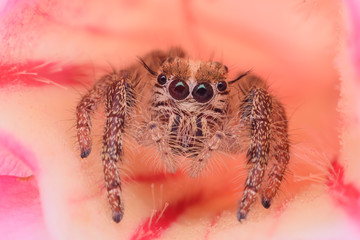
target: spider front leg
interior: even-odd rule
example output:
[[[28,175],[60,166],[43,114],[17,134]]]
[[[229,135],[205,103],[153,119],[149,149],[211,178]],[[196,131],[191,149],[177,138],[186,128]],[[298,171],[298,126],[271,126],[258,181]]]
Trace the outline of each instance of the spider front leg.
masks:
[[[121,157],[123,154],[123,136],[126,117],[130,103],[132,103],[134,99],[131,88],[126,82],[124,76],[119,79],[109,86],[105,105],[106,121],[104,130],[103,143],[102,157],[106,187],[108,195],[108,199],[112,212],[112,217],[115,222],[120,222],[123,216],[123,205],[121,199],[121,181],[117,165],[117,161],[122,161]]]
[[[82,98],[80,102],[77,106],[77,137],[80,148],[81,154],[81,158],[85,158],[89,155],[91,151],[91,147],[92,143],[90,134],[91,132],[91,121],[90,116],[96,109],[98,105],[106,95],[106,91],[109,84],[111,84],[114,79],[114,75],[107,75],[100,79],[90,91]]]
[[[267,92],[265,84],[259,78],[252,78],[244,81],[242,91],[245,96],[242,106],[241,117],[241,125],[250,127],[250,146],[247,155],[249,158],[249,162],[252,166],[248,175],[244,192],[238,211],[238,220],[240,221],[246,217],[250,209],[256,198],[257,193],[262,183],[266,168],[271,157],[273,157],[273,165],[268,174],[268,178],[262,190],[262,204],[265,208],[269,208],[272,200],[278,191],[290,158],[289,150],[288,129],[288,122],[286,116],[285,110],[281,103]]]
[[[77,107],[77,135],[82,158],[87,157],[91,151],[91,135],[90,137],[91,123],[90,116],[96,109],[99,103],[106,99],[105,109],[106,115],[106,122],[104,131],[103,142],[102,160],[104,169],[105,181],[108,194],[108,198],[112,211],[114,222],[120,222],[123,215],[123,209],[120,195],[121,193],[121,182],[116,163],[119,159],[121,162],[121,155],[123,154],[122,137],[124,130],[125,120],[128,109],[134,103],[134,96],[132,88],[126,83],[126,79],[130,79],[130,75],[125,71],[109,74],[100,79],[93,88],[81,100]]]
[[[243,196],[239,206],[237,215],[239,221],[246,218],[251,206],[255,202],[256,196],[262,182],[268,162],[269,158],[271,135],[272,114],[273,110],[272,103],[272,99],[265,89],[257,87],[252,87],[245,97],[241,119],[243,121],[250,127],[250,146],[247,155],[249,158],[249,164],[252,165],[246,180]]]
[[[263,188],[262,197],[262,204],[265,208],[269,208],[271,204],[271,201],[276,194],[279,188],[285,172],[287,166],[290,158],[289,150],[288,129],[288,125],[285,110],[281,104],[275,99],[273,102],[273,113],[271,129],[271,148],[270,152],[275,160],[273,165],[268,175],[267,182]]]

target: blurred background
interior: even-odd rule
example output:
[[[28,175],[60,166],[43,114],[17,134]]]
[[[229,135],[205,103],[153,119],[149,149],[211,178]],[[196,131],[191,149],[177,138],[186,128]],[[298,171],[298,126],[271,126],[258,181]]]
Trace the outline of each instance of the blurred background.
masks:
[[[190,0],[169,1],[163,0],[71,0],[2,0],[0,6],[0,195],[0,234],[7,239],[152,239],[160,238],[169,239],[262,239],[269,237],[276,239],[358,239],[359,208],[358,147],[359,134],[358,80],[359,52],[356,42],[358,38],[358,1],[314,0],[307,1],[299,0],[248,1]],[[100,141],[95,146],[94,154],[86,163],[80,160],[74,135],[75,107],[80,98],[100,76],[112,70],[126,67],[137,61],[137,57],[155,49],[166,50],[173,46],[181,46],[192,58],[221,61],[229,67],[231,77],[240,72],[250,70],[267,81],[271,90],[285,105],[289,119],[292,153],[286,180],[274,205],[270,211],[256,207],[248,222],[239,225],[235,217],[236,204],[246,172],[245,162],[223,158],[226,166],[217,175],[198,180],[189,180],[182,176],[175,179],[153,180],[154,171],[139,164],[130,165],[133,179],[125,188],[126,215],[118,226],[111,221],[103,187],[101,164],[98,160]],[[194,203],[189,201],[200,194],[206,200]],[[152,217],[161,214],[162,221],[152,222]],[[101,115],[94,122],[101,126]],[[183,196],[187,196],[185,204],[181,205]],[[94,137],[101,137],[101,128]],[[139,178],[141,172],[148,178]]]

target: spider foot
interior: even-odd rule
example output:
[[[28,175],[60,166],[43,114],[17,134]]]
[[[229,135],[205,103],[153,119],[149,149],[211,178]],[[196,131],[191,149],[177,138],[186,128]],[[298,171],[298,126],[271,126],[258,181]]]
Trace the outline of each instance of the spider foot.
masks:
[[[264,208],[268,209],[271,205],[271,200],[266,198],[263,196],[261,202]]]
[[[243,210],[239,209],[237,213],[237,217],[239,222],[242,222],[242,220],[246,219],[247,214],[248,213]]]
[[[91,152],[91,148],[85,148],[83,149],[82,147],[81,152],[81,156],[80,154],[81,158],[85,158],[88,157]]]
[[[123,211],[113,211],[112,216],[113,221],[117,223],[118,223],[122,220],[124,213]]]

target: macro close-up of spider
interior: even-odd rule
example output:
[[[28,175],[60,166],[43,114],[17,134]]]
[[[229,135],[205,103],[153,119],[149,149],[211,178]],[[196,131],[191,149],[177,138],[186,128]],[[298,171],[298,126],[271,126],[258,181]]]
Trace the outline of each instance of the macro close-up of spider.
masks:
[[[126,69],[105,75],[83,96],[77,107],[77,136],[81,152],[81,157],[85,158],[90,154],[92,145],[91,134],[91,115],[101,103],[105,104],[105,114],[106,118],[101,156],[109,204],[112,211],[112,217],[115,222],[120,222],[124,213],[124,204],[122,200],[121,178],[117,164],[122,162],[123,154],[123,137],[130,137],[143,146],[155,146],[167,171],[174,173],[179,169],[181,158],[187,159],[187,174],[191,177],[196,177],[205,169],[215,151],[236,154],[245,152],[250,169],[244,185],[243,195],[238,204],[237,217],[240,222],[245,219],[260,192],[262,207],[269,208],[272,200],[278,191],[290,158],[287,119],[284,107],[275,96],[271,95],[265,82],[249,72],[242,73],[235,79],[228,79],[228,68],[220,62],[191,60],[180,48],[172,48],[168,52],[154,51],[139,59],[138,63]]]
[[[226,239],[337,239],[360,240],[360,150],[358,146],[360,141],[360,2],[356,0],[289,0],[266,1],[166,0],[25,0],[0,0],[0,110],[0,237],[5,240],[121,239],[138,240],[169,239],[209,240]]]

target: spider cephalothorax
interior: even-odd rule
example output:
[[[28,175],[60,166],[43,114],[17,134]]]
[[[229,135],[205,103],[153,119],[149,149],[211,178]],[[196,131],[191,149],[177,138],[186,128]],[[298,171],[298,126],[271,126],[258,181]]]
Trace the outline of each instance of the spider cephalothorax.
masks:
[[[119,222],[123,215],[123,205],[121,201],[121,182],[116,163],[122,160],[123,150],[123,134],[128,133],[142,145],[155,145],[167,169],[172,172],[177,171],[179,164],[177,155],[190,159],[188,175],[197,176],[206,165],[214,151],[221,151],[234,154],[247,151],[248,162],[251,166],[245,185],[244,193],[239,205],[238,214],[239,221],[245,218],[255,200],[258,191],[262,186],[262,205],[268,208],[279,187],[289,160],[289,146],[287,130],[287,121],[284,109],[274,96],[269,94],[265,83],[260,79],[245,73],[233,80],[228,80],[228,70],[226,66],[217,62],[195,61],[187,58],[181,49],[172,49],[168,52],[153,52],[140,59],[140,63],[122,71],[109,74],[100,79],[95,85],[82,99],[77,108],[77,133],[81,151],[81,157],[87,157],[91,152],[90,123],[89,114],[93,112],[99,102],[105,101],[106,122],[104,131],[102,156],[106,186],[114,221]],[[269,161],[272,167],[266,172]],[[263,183],[265,172],[268,179]]]
[[[165,60],[157,74],[155,74],[157,81],[154,86],[154,92],[151,102],[151,116],[153,123],[152,128],[157,127],[162,134],[166,144],[160,148],[169,148],[163,157],[170,171],[176,171],[178,162],[171,154],[182,155],[191,158],[198,158],[198,162],[204,160],[199,156],[201,152],[206,146],[207,140],[211,139],[217,131],[222,129],[228,114],[229,94],[227,87],[227,68],[222,64],[215,62],[197,62],[181,58],[170,58]]]

